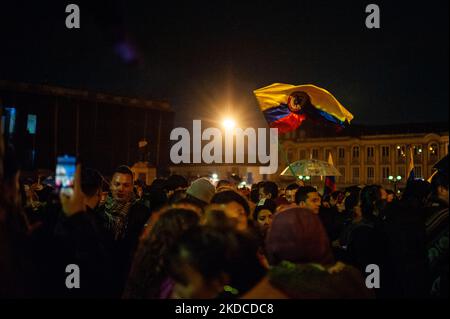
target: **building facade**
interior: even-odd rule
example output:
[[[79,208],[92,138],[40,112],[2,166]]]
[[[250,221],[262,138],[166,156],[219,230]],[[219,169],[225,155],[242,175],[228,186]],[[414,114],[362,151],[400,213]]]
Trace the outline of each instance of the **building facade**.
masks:
[[[192,181],[200,177],[207,177],[213,180],[230,180],[236,179],[249,185],[267,179],[267,177],[260,174],[258,165],[238,164],[234,165],[228,164],[213,164],[215,165],[208,164],[196,165],[192,164],[188,165],[179,164],[177,165],[172,165],[170,169],[171,174],[176,174],[184,176],[189,180]]]
[[[407,127],[404,125],[376,127],[358,127],[346,130],[338,134],[325,131],[308,133],[307,128],[281,137],[281,143],[290,162],[303,159],[315,159],[327,161],[329,152],[331,153],[334,165],[341,174],[336,180],[337,188],[344,188],[352,185],[379,184],[391,189],[404,187],[407,179],[409,161],[412,148],[415,177],[427,179],[433,172],[433,165],[448,153],[449,136],[447,123],[434,123],[429,124],[412,124]],[[311,178],[311,183],[320,187],[321,177]],[[280,160],[280,172],[287,164]],[[278,158],[284,158],[281,153]],[[277,180],[284,180],[278,176]]]
[[[161,173],[168,172],[169,160],[169,136],[173,127],[174,113],[168,102],[118,96],[81,90],[77,90],[45,85],[39,85],[0,81],[0,106],[2,110],[2,130],[7,140],[14,145],[23,170],[30,171],[38,169],[54,170],[56,157],[63,154],[73,154],[80,158],[85,165],[99,170],[107,176],[119,165],[132,165],[137,162],[147,162]]]

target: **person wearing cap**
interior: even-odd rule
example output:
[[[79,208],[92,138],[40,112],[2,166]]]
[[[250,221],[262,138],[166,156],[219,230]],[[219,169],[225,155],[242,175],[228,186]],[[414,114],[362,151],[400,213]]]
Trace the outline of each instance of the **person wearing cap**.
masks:
[[[206,178],[199,178],[193,182],[188,188],[186,192],[187,195],[186,198],[191,201],[198,206],[203,208],[209,204],[215,193],[215,188],[213,184]]]

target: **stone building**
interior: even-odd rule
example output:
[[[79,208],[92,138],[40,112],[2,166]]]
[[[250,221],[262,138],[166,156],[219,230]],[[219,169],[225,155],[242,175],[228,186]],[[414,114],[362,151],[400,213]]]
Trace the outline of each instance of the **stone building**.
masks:
[[[343,176],[336,178],[337,188],[343,188],[351,185],[372,184],[370,183],[380,184],[388,188],[393,188],[389,175],[396,181],[398,175],[400,179],[396,186],[400,188],[405,186],[411,147],[413,151],[414,169],[415,177],[427,179],[433,172],[432,166],[448,153],[449,136],[448,131],[448,123],[406,124],[378,126],[366,126],[352,125],[338,133],[334,132],[327,128],[318,128],[306,123],[298,130],[280,137],[280,142],[286,151],[289,161],[312,158],[327,161],[329,152],[331,152],[334,164]],[[284,155],[280,154],[280,172],[287,164],[283,161]],[[320,184],[320,177],[311,178],[311,183],[315,185]],[[287,179],[281,178],[277,175],[271,178],[282,181]]]

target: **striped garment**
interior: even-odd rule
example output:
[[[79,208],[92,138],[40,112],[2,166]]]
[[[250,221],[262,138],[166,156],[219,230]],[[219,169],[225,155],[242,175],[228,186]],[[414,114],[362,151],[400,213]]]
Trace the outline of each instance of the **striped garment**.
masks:
[[[112,196],[108,195],[105,204],[105,214],[106,220],[105,226],[108,231],[112,232],[115,240],[119,240],[124,238],[127,227],[128,221],[128,213],[132,205],[136,202],[136,198],[133,196],[129,201],[125,202],[121,202],[114,200]]]

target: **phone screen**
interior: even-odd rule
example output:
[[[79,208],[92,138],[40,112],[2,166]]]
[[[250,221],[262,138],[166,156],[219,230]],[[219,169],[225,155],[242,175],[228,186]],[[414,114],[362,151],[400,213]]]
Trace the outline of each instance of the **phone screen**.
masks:
[[[73,191],[74,179],[76,168],[76,157],[67,155],[57,157],[57,161],[55,179],[55,184],[59,191],[64,193],[68,195],[68,196],[72,195]]]

